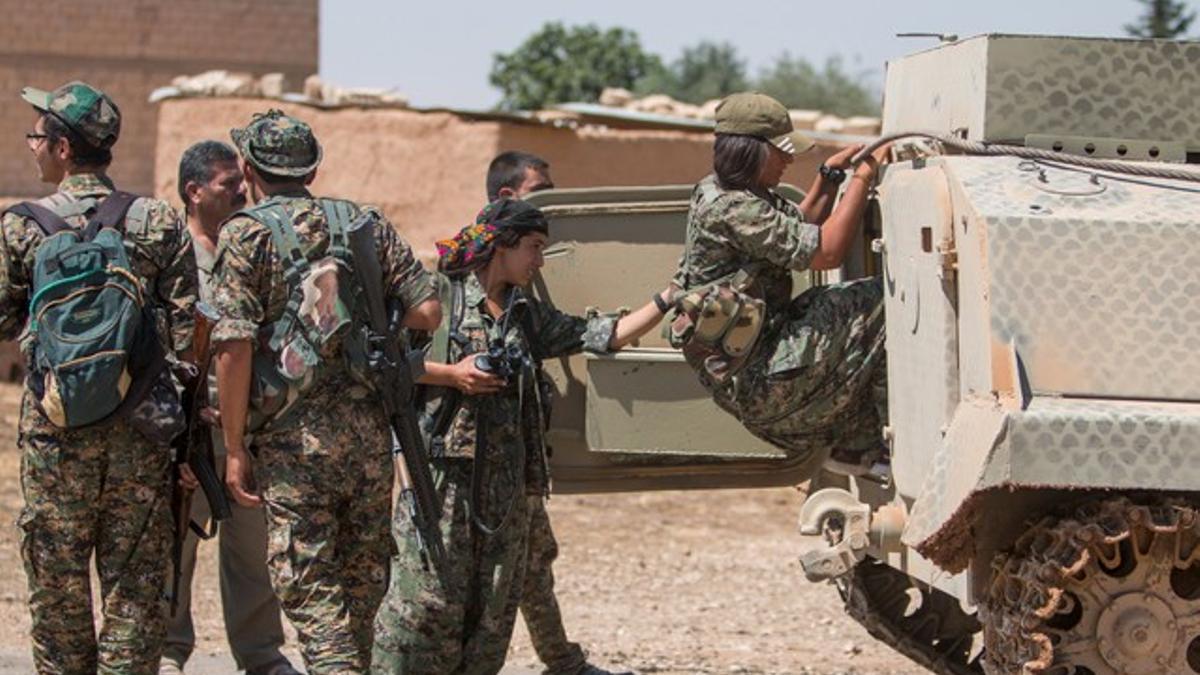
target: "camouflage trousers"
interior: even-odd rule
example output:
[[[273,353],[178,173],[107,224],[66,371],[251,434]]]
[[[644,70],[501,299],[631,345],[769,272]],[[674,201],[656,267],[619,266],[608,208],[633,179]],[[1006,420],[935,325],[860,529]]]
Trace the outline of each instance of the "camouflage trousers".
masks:
[[[372,621],[387,588],[389,560],[393,549],[389,528],[393,474],[390,437],[384,418],[373,403],[337,400],[332,396],[311,402],[298,422],[256,439],[255,477],[261,486],[266,507],[268,532],[267,557],[272,584],[284,612],[297,631],[309,675],[364,673],[369,668],[372,642]]]
[[[471,521],[472,460],[448,459],[435,462],[435,477],[443,502],[442,533],[449,566],[442,581],[422,568],[411,523],[402,509],[397,509],[393,527],[400,550],[393,562],[391,586],[377,617],[373,672],[403,675],[493,675],[503,667],[523,589],[527,553],[528,503],[521,478],[483,477],[488,489],[483,504],[478,505],[478,514],[487,524],[505,523],[497,533],[485,536]]]
[[[752,434],[788,451],[795,457],[808,456],[816,466],[835,449],[865,450],[879,445],[886,416],[886,366],[882,282],[878,279],[867,279],[813,288],[799,295],[776,316],[768,316],[769,326],[753,356],[728,387],[715,386],[701,377],[720,406],[738,418]]]
[[[65,431],[54,427],[35,410],[27,392],[23,406],[18,444],[22,452],[21,483],[25,504],[18,523],[22,531],[21,552],[28,582],[34,664],[38,673],[156,673],[164,644],[166,605],[162,593],[169,558],[171,523],[169,504],[171,449],[148,441],[122,421],[100,428]],[[98,636],[94,631],[90,563],[93,554],[100,586],[102,620]]]
[[[581,645],[568,641],[554,589],[555,582],[552,566],[558,555],[558,546],[546,508],[545,499],[540,495],[527,496],[529,512],[529,528],[527,550],[527,566],[520,608],[538,658],[546,665],[545,675],[574,675],[586,664],[586,656]]]

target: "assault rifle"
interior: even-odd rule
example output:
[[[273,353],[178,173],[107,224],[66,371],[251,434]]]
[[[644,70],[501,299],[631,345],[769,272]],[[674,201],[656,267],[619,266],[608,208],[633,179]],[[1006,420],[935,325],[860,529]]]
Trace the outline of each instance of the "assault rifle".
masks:
[[[172,554],[173,568],[170,602],[171,614],[175,614],[178,604],[183,546],[188,530],[204,541],[216,535],[219,521],[230,517],[232,513],[223,483],[216,470],[211,427],[203,415],[210,404],[209,397],[210,336],[212,328],[219,316],[212,307],[203,302],[197,302],[195,308],[195,323],[193,349],[196,359],[193,377],[185,383],[182,403],[187,416],[187,429],[173,441],[176,457],[176,482],[173,488],[171,507],[175,525]],[[178,467],[186,463],[196,478],[210,508],[210,527],[207,531],[190,517],[193,491],[182,488],[178,482]]]
[[[391,428],[391,448],[400,489],[399,500],[413,524],[417,545],[424,568],[444,579],[446,556],[439,526],[442,510],[430,470],[428,456],[417,418],[414,400],[415,382],[408,355],[402,352],[400,334],[405,308],[396,302],[385,307],[382,272],[375,243],[376,218],[365,212],[348,226],[347,233],[355,270],[363,290],[369,321],[363,328],[368,369],[375,379],[375,392],[381,402]],[[423,354],[417,353],[414,365],[423,365]]]

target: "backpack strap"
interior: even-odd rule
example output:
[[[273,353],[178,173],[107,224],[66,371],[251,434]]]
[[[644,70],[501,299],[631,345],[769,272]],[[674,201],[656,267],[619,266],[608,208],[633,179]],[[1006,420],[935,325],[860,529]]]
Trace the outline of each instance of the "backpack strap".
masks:
[[[329,230],[330,241],[329,246],[329,254],[343,261],[351,261],[351,256],[347,231],[354,218],[354,209],[349,201],[321,198],[319,202],[325,215]]]
[[[430,345],[429,360],[438,363],[449,363],[450,357],[450,344],[453,336],[457,334],[462,321],[465,310],[465,289],[461,278],[452,278],[439,273],[435,277],[439,300],[445,311],[445,318],[432,335]]]
[[[122,191],[116,190],[111,193],[99,204],[83,230],[81,237],[81,241],[91,241],[102,228],[109,228],[121,231],[125,216],[134,202],[138,199],[137,195]]]
[[[449,363],[451,342],[459,335],[458,331],[465,313],[465,288],[461,277],[451,277],[438,273],[434,275],[437,283],[439,300],[444,308],[443,321],[432,335],[428,360],[439,363]],[[443,389],[441,404],[426,423],[426,428],[429,433],[429,450],[432,457],[445,457],[445,435],[462,405],[463,394],[456,388],[448,387]]]
[[[268,227],[284,268],[284,277],[289,289],[288,299],[281,317],[274,325],[269,342],[269,349],[274,352],[279,351],[297,319],[303,298],[300,290],[303,279],[310,269],[310,265],[301,248],[289,214],[283,205],[274,201],[269,201],[251,209],[240,212]]]
[[[138,199],[137,195],[121,191],[114,191],[101,202],[83,229],[80,237],[82,241],[90,241],[101,228],[114,228],[120,230],[126,214],[132,204]],[[8,208],[9,212],[34,220],[39,226],[45,236],[49,237],[74,228],[55,210],[39,202],[23,202]],[[75,213],[67,213],[66,215],[82,215]],[[79,209],[66,209],[73,212]]]
[[[59,215],[45,206],[36,202],[22,202],[11,207],[6,211],[32,220],[37,223],[43,234],[47,238],[64,231],[72,229],[70,225]]]

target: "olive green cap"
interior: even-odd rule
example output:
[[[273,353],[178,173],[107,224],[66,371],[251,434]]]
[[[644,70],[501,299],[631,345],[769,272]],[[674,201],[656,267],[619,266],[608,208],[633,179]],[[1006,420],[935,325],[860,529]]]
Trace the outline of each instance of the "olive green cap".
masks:
[[[795,130],[788,109],[771,96],[754,92],[745,92],[730,95],[720,102],[715,112],[715,133],[747,135],[764,138],[780,149],[791,154],[803,153],[816,145],[810,137]]]
[[[264,113],[256,113],[245,128],[230,130],[231,138],[244,159],[257,169],[275,175],[298,177],[305,176],[313,171],[321,161],[322,149],[308,124],[277,109],[272,109]]]
[[[54,116],[80,137],[86,143],[100,150],[110,149],[116,142],[119,136],[121,120],[120,111],[112,100],[99,89],[79,81],[72,81],[49,92],[31,87],[25,87],[20,96],[36,109]]]

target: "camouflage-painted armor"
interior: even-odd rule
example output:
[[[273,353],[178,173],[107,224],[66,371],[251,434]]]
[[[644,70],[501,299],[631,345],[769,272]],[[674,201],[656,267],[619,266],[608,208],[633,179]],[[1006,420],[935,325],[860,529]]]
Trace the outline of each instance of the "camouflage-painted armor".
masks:
[[[373,617],[387,587],[388,563],[393,547],[389,527],[393,475],[389,429],[381,406],[349,374],[339,360],[333,359],[308,394],[290,410],[288,423],[253,438],[254,474],[266,505],[268,521],[268,558],[273,584],[284,611],[298,631],[308,673],[364,672],[369,666]],[[222,317],[213,330],[213,342],[250,340],[261,350],[264,337],[283,314],[290,291],[284,277],[284,267],[267,226],[246,215],[236,215],[221,228],[214,274],[214,303]],[[376,246],[384,273],[384,290],[407,307],[415,307],[434,295],[430,278],[386,218],[378,217]],[[313,261],[327,254],[329,239],[326,217],[318,201],[302,188],[269,198],[286,210],[306,258]]]
[[[165,606],[161,601],[171,530],[169,507],[171,449],[148,439],[123,418],[105,426],[65,430],[54,425],[39,411],[27,389],[22,405],[18,442],[22,455],[22,487],[25,503],[19,522],[22,532],[22,555],[29,584],[34,662],[39,672],[96,672],[148,673],[156,671],[163,640]],[[141,198],[132,206],[125,222],[125,250],[159,315],[162,341],[180,352],[190,347],[190,311],[196,297],[194,258],[176,214],[165,202]],[[8,212],[0,223],[0,338],[13,339],[26,326],[34,255],[43,235],[35,221]],[[115,189],[103,174],[79,174],[64,179],[55,194],[41,201],[75,227],[84,226],[87,209]],[[103,601],[103,619],[98,638],[93,626],[89,563],[94,551]],[[179,420],[156,420],[149,416],[151,423],[176,424]]]
[[[393,525],[401,553],[393,562],[389,592],[377,616],[374,673],[496,673],[502,668],[524,588],[528,538],[530,492],[540,499],[546,478],[539,411],[531,367],[525,366],[503,391],[490,396],[465,396],[442,442],[431,446],[445,448],[431,462],[443,501],[442,533],[450,566],[444,585],[422,568],[409,518],[399,509]],[[567,315],[512,288],[506,318],[494,319],[485,310],[485,291],[472,273],[463,279],[464,306],[459,331],[470,344],[466,349],[456,344],[451,350],[450,362],[456,362],[468,353],[484,352],[494,340],[540,358],[553,358],[582,351],[606,352],[617,321],[613,315],[596,315],[586,318]],[[479,471],[480,495],[473,495],[473,471]],[[427,412],[434,416],[443,401],[435,397]],[[486,535],[475,521],[497,531]]]
[[[833,450],[866,450],[879,446],[886,393],[883,300],[881,282],[873,279],[815,287],[792,299],[792,272],[807,269],[820,243],[820,227],[806,222],[797,206],[773,192],[763,197],[746,190],[724,190],[711,175],[694,188],[688,221],[691,250],[682,260],[673,282],[683,288],[696,288],[747,269],[757,282],[757,294],[766,302],[766,324],[752,353],[737,374],[717,383],[698,362],[691,364],[719,406],[739,419],[753,434],[800,457],[819,462]]]

